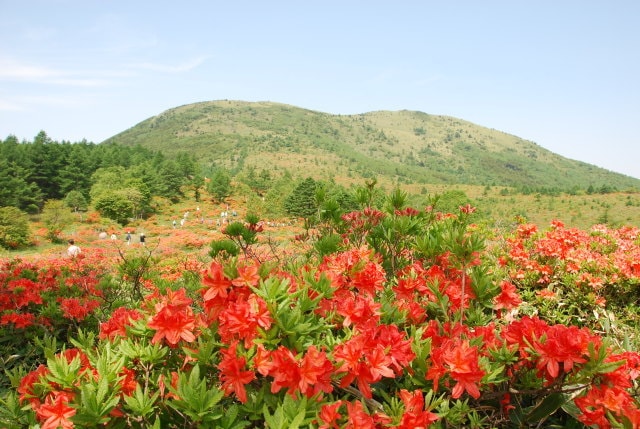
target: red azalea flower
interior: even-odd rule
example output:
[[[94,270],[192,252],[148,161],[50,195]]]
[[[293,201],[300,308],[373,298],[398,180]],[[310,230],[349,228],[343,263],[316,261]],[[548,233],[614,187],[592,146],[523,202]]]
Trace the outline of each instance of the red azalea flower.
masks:
[[[254,265],[250,265],[246,266],[238,266],[238,277],[232,280],[232,284],[237,287],[250,287],[257,286],[260,279],[258,272],[258,267]]]
[[[63,312],[63,316],[68,319],[74,319],[78,321],[82,321],[94,310],[100,305],[99,301],[90,299],[66,298],[59,299],[61,309]]]
[[[346,427],[348,429],[375,429],[376,425],[373,417],[366,413],[363,404],[359,401],[354,402],[347,402],[347,409],[348,421]]]
[[[268,375],[273,367],[273,365],[270,351],[266,350],[262,344],[258,344],[256,353],[253,358],[253,365],[258,373],[264,376]]]
[[[457,382],[452,391],[452,398],[458,399],[465,390],[471,396],[476,399],[480,397],[480,393],[478,384],[486,373],[478,367],[478,352],[476,347],[471,347],[466,339],[461,341],[457,339],[449,342],[446,346],[442,356],[442,360],[452,379]]]
[[[148,327],[157,331],[151,341],[154,344],[165,339],[170,347],[175,347],[181,339],[187,342],[193,342],[196,337],[195,329],[203,324],[201,317],[194,314],[193,310],[190,306],[192,300],[186,296],[184,287],[176,291],[167,290],[167,295],[159,297],[159,301],[154,306],[156,313],[148,323]]]
[[[35,321],[35,316],[30,313],[7,313],[2,315],[0,319],[0,325],[6,325],[11,323],[17,328],[22,329],[33,325]]]
[[[134,393],[138,385],[136,378],[136,373],[134,370],[125,367],[121,371],[119,375],[122,378],[120,382],[121,390],[122,394],[130,396]]]
[[[501,291],[499,295],[494,298],[494,309],[497,310],[503,309],[508,310],[518,307],[522,301],[517,291],[515,286],[510,282],[506,281],[502,281],[500,285],[501,287]]]
[[[231,281],[224,274],[222,265],[214,260],[203,274],[202,283],[206,288],[201,291],[205,302],[213,299],[217,297],[222,298],[227,298],[228,292],[232,285]]]
[[[240,339],[244,340],[244,344],[247,349],[251,347],[252,341],[258,336],[260,328],[266,330],[270,328],[273,321],[265,301],[261,298],[254,294],[250,294],[246,299],[239,297],[233,302],[229,303],[227,307],[220,312],[219,319],[218,333],[224,341],[228,343],[234,340]]]
[[[170,307],[164,307],[154,316],[148,324],[148,327],[157,331],[151,341],[153,345],[165,339],[170,347],[175,347],[181,339],[187,342],[193,342],[196,337],[194,333],[196,326],[196,318],[191,308],[187,307],[181,309],[175,310]]]
[[[312,345],[306,351],[299,364],[299,369],[300,379],[298,383],[299,390],[309,398],[321,392],[328,393],[332,392],[333,388],[331,384],[331,376],[334,369],[332,364],[327,358],[325,352],[319,351],[316,347]]]
[[[294,397],[298,391],[309,398],[321,392],[330,393],[333,389],[331,382],[331,376],[333,373],[333,366],[327,358],[325,353],[318,350],[315,346],[311,346],[300,359],[290,350],[282,346],[271,353],[272,361],[269,374],[274,380],[271,385],[271,392],[275,393],[279,391],[283,388],[287,388],[287,393]]]
[[[545,333],[545,339],[535,342],[534,349],[540,355],[536,367],[541,371],[545,371],[548,378],[556,378],[560,373],[560,363],[564,372],[570,372],[575,363],[584,363],[588,354],[588,349],[589,343],[593,343],[597,345],[599,341],[585,329],[574,326],[554,325],[549,327]]]
[[[421,429],[429,427],[431,424],[439,419],[437,415],[424,409],[424,397],[421,390],[415,390],[414,392],[410,392],[405,389],[401,389],[400,396],[404,404],[405,410],[398,429]]]
[[[49,369],[41,363],[36,370],[30,372],[21,379],[18,389],[20,403],[29,402],[34,408],[40,405],[40,399],[36,395],[33,389],[35,384],[39,382],[43,377],[49,373]]]
[[[138,311],[134,309],[128,309],[124,307],[118,307],[112,314],[109,320],[100,324],[100,329],[99,338],[104,339],[109,338],[111,341],[117,337],[127,337],[126,327],[131,325],[133,321],[141,319],[143,315]]]
[[[386,280],[386,274],[383,268],[380,264],[369,260],[363,268],[352,275],[352,286],[356,288],[361,292],[373,295],[377,292],[383,290],[384,284]]]
[[[337,293],[334,297],[337,315],[343,316],[342,326],[347,327],[353,325],[361,328],[364,326],[377,323],[381,314],[381,304],[375,301],[373,296],[369,294],[358,294],[351,292],[344,291],[344,293]]]
[[[48,397],[46,402],[39,406],[36,411],[38,419],[42,422],[41,429],[57,429],[61,427],[64,429],[70,429],[74,428],[73,422],[69,419],[76,414],[76,409],[68,405],[71,399],[67,393],[59,392],[50,397]]]
[[[245,358],[236,356],[236,352],[237,342],[230,344],[229,349],[221,349],[222,359],[218,366],[220,373],[220,378],[225,395],[229,395],[234,392],[236,396],[242,403],[247,403],[247,395],[245,385],[256,379],[254,372],[246,369],[246,362]]]
[[[597,426],[602,429],[608,428],[612,427],[607,416],[607,412],[612,412],[616,413],[623,409],[625,402],[629,402],[628,393],[615,389],[611,389],[605,386],[592,386],[589,390],[586,395],[575,399],[574,401],[582,413],[578,418],[583,423],[589,426]]]
[[[337,373],[346,373],[341,380],[341,387],[345,387],[355,381],[364,397],[368,398],[372,398],[371,384],[380,381],[383,377],[394,378],[395,374],[391,368],[393,362],[389,354],[389,350],[380,344],[376,344],[370,337],[361,334],[356,336],[342,344],[337,346],[334,351],[334,357],[339,366],[336,370]]]
[[[323,404],[320,410],[319,415],[320,420],[323,422],[319,427],[319,429],[339,429],[339,425],[338,421],[342,416],[338,411],[343,402],[341,399],[335,402],[328,404]]]
[[[475,212],[477,209],[469,204],[464,205],[466,206],[459,206],[459,210],[463,213],[467,214],[471,214]]]
[[[269,375],[274,378],[271,384],[271,393],[275,393],[279,391],[283,388],[288,388],[287,393],[294,396],[297,390],[300,378],[296,358],[292,351],[283,346],[281,346],[271,353],[272,361],[272,368],[269,373]]]

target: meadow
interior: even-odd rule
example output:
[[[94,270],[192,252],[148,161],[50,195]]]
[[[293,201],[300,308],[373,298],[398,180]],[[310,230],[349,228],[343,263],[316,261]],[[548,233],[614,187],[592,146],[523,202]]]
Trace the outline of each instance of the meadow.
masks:
[[[322,217],[310,228],[297,219],[257,219],[243,197],[217,203],[208,198],[158,206],[157,215],[121,226],[92,212],[82,213],[60,236],[74,239],[83,251],[77,258],[66,255],[66,245],[48,243],[45,228],[33,217],[34,248],[2,255],[0,302],[0,339],[5,350],[0,381],[0,424],[4,427],[65,427],[355,428],[636,427],[640,426],[639,386],[640,228],[622,222],[635,217],[634,195],[526,196],[504,222],[488,222],[483,210],[497,213],[515,197],[497,189],[466,188],[464,194],[478,204],[463,204],[448,212],[408,204],[412,197],[399,191],[385,195],[379,203],[336,217]],[[556,219],[540,225],[524,217],[523,210],[543,217],[548,206],[584,223],[610,209],[611,219],[582,228]],[[125,232],[132,232],[131,244],[125,243]]]

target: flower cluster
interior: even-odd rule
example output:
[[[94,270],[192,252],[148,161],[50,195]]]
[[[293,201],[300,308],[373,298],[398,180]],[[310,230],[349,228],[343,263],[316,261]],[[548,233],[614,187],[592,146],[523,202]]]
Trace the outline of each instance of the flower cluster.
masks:
[[[0,325],[19,329],[48,326],[64,323],[61,319],[71,320],[81,322],[95,311],[101,304],[103,293],[98,284],[98,280],[105,272],[95,260],[84,258],[78,258],[68,265],[69,261],[55,260],[46,267],[17,259],[0,261]],[[56,308],[52,308],[55,302]]]

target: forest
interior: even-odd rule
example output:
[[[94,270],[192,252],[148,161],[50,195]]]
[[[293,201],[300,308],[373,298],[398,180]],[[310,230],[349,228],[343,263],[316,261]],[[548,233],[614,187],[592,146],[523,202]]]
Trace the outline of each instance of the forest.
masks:
[[[85,141],[73,143],[52,141],[43,130],[30,142],[19,142],[15,136],[10,136],[0,143],[0,200],[3,206],[12,206],[28,213],[40,212],[47,200],[66,200],[71,208],[86,209],[90,200],[99,206],[101,200],[122,201],[135,201],[129,208],[131,215],[143,213],[148,210],[151,196],[155,195],[173,199],[180,198],[182,186],[189,185],[197,186],[198,180],[202,183],[202,177],[197,170],[196,161],[185,153],[178,154],[174,159],[168,159],[158,152],[150,151],[139,146],[101,145],[89,143]],[[97,181],[98,187],[92,190]]]

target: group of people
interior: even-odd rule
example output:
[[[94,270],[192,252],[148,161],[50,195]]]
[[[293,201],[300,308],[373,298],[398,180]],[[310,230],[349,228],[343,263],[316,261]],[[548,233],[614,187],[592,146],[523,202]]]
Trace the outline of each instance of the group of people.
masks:
[[[125,236],[125,240],[128,246],[129,245],[130,245],[132,241],[132,235],[130,231],[127,231]],[[144,233],[145,232],[140,232],[139,235],[139,239],[140,243],[144,246],[146,237]],[[114,232],[111,235],[111,240],[115,241],[116,239],[117,241],[117,236]]]
[[[69,239],[68,242],[69,245],[67,249],[67,255],[72,258],[78,257],[82,252],[81,248],[76,244],[74,239]],[[146,236],[143,232],[139,232],[139,241],[142,246],[145,246]],[[130,245],[132,241],[132,235],[130,231],[127,231],[125,238],[127,245]],[[112,233],[110,238],[114,241],[117,240],[117,235],[114,233]]]
[[[204,224],[205,222],[204,214],[201,211],[199,206],[197,206],[196,209],[196,218],[198,218],[201,224]],[[184,227],[189,217],[190,213],[189,211],[186,211],[180,220],[180,227]],[[177,229],[177,222],[174,218],[174,220],[172,220],[172,225],[173,229]]]
[[[145,232],[140,232],[139,235],[139,241],[142,246],[145,246],[145,241],[146,237],[144,233]],[[130,245],[132,241],[132,236],[130,231],[127,231],[125,238],[127,245]]]

